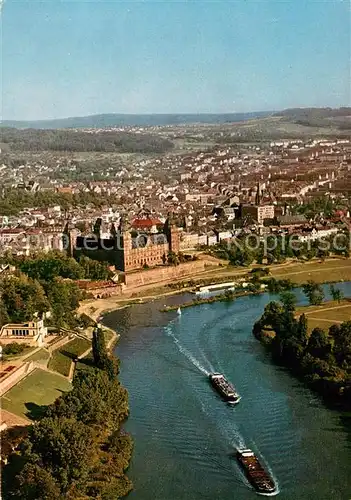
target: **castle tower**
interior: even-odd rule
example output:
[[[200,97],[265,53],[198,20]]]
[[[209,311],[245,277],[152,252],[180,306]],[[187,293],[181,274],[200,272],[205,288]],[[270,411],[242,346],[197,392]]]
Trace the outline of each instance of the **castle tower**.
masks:
[[[93,232],[99,239],[103,236],[102,235],[104,228],[104,223],[101,217],[98,217],[93,227]]]
[[[63,233],[63,250],[66,250],[68,256],[73,257],[77,242],[78,231],[74,226],[71,221],[72,220],[68,220],[65,226]]]
[[[169,213],[164,226],[164,232],[166,235],[169,247],[169,252],[179,253],[180,245],[180,237],[179,230],[176,226],[174,221],[173,214]]]
[[[132,261],[132,236],[130,231],[131,227],[129,223],[128,219],[126,215],[121,215],[117,233],[115,239],[115,244],[118,251],[121,257],[122,270],[127,272],[131,261]]]

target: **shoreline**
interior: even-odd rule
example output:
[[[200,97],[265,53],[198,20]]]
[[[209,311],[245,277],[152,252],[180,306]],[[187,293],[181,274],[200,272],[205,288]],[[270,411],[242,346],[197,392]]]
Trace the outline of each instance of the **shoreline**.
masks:
[[[317,394],[329,409],[347,412],[351,411],[351,401],[349,397],[349,380],[347,368],[330,360],[327,361],[324,357],[309,353],[308,349],[311,330],[309,320],[317,321],[317,328],[322,329],[328,337],[328,331],[332,326],[340,325],[348,320],[343,320],[342,315],[336,320],[339,310],[345,308],[351,308],[351,297],[345,297],[339,301],[327,299],[318,305],[307,304],[295,307],[292,312],[296,326],[303,315],[306,321],[305,333],[306,337],[293,336],[297,330],[294,326],[289,328],[289,322],[284,327],[284,335],[280,334],[279,322],[283,312],[272,312],[271,316],[265,317],[266,309],[272,302],[267,305],[259,319],[253,324],[252,335],[270,354],[271,364],[282,367],[305,386]],[[314,364],[318,361],[325,363],[322,367],[317,365],[317,371]],[[324,312],[331,313],[330,319],[323,318]],[[307,361],[313,368],[313,374],[308,368]],[[291,349],[291,342],[295,342],[295,351]],[[323,321],[328,323],[328,328],[324,329]],[[312,315],[323,315],[317,318]],[[278,325],[277,329],[273,325]],[[334,369],[334,375],[331,374]]]
[[[157,293],[138,298],[128,298],[120,299],[111,297],[86,301],[82,302],[78,310],[79,314],[85,314],[91,318],[95,322],[101,321],[105,315],[131,306],[148,302],[166,297],[177,295],[188,292],[193,289],[193,285],[192,287],[183,288],[178,290],[175,289],[165,293]],[[156,283],[154,288],[156,288],[160,285]]]
[[[79,314],[85,314],[91,318],[94,322],[98,322],[102,320],[104,316],[111,313],[134,305],[146,303],[159,299],[191,292],[194,288],[193,284],[192,286],[186,287],[179,289],[174,289],[160,294],[160,292],[136,298],[137,297],[128,297],[121,299],[112,297],[82,301],[78,310]],[[236,293],[235,298],[252,295],[256,295],[264,293],[271,293],[266,289],[262,290],[252,291],[241,291]],[[351,282],[351,279],[342,280],[338,279],[336,280],[321,280],[315,282],[323,285],[327,285],[341,283]],[[293,289],[301,288],[302,283],[293,283]],[[188,303],[180,304],[174,309],[185,307],[189,307]],[[270,276],[278,281],[284,279],[284,277],[280,277]],[[159,288],[159,284],[155,283],[154,289]],[[200,305],[194,301],[193,306]]]

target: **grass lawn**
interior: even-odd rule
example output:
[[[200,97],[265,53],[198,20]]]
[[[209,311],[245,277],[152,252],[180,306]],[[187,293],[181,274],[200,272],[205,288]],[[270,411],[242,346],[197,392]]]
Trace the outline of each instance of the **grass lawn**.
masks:
[[[327,331],[331,325],[351,320],[351,302],[344,300],[339,303],[335,301],[329,301],[324,303],[320,306],[314,306],[300,307],[296,310],[298,314],[305,313],[308,321],[308,327],[310,331],[317,326]]]
[[[76,368],[75,373],[77,373],[77,371],[89,371],[93,369],[95,365],[94,366],[94,361],[92,352],[90,352],[87,356],[80,360],[76,363]]]
[[[47,362],[50,356],[49,352],[44,349],[40,349],[32,355],[27,358],[26,357],[26,361],[34,361],[38,363],[43,364],[45,367],[47,364]]]
[[[22,380],[2,397],[2,408],[18,415],[33,419],[37,418],[41,414],[42,410],[41,406],[53,403],[62,393],[70,390],[71,386],[70,382],[59,376],[40,369],[36,369],[29,375]]]
[[[103,329],[104,336],[106,345],[107,345],[110,340],[114,337],[114,332],[113,332],[109,329]]]
[[[69,375],[71,363],[73,359],[82,354],[91,346],[91,342],[87,340],[79,338],[76,338],[55,351],[53,353],[51,360],[50,360],[48,368],[61,374],[67,376]]]
[[[273,265],[270,268],[272,276],[278,279],[289,279],[295,283],[301,284],[311,280],[322,283],[324,282],[351,281],[351,259],[337,259],[318,263],[315,261],[303,263],[295,263],[275,269]]]

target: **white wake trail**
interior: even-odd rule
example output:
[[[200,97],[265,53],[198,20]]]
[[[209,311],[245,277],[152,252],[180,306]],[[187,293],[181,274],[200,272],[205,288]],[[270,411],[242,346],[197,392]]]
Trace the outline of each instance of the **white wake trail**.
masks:
[[[200,371],[204,374],[204,375],[209,376],[210,372],[206,370],[194,356],[182,345],[177,337],[172,332],[170,327],[166,327],[165,332],[166,330],[166,334],[172,338],[179,351]]]

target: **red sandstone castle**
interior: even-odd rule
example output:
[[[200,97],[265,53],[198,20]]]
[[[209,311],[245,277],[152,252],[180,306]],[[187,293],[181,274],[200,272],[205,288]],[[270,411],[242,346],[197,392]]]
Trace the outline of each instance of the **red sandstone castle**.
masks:
[[[77,255],[84,254],[94,259],[107,261],[115,265],[116,269],[126,272],[146,267],[152,267],[166,263],[170,252],[179,254],[180,238],[179,232],[170,215],[163,226],[159,228],[159,232],[151,232],[147,226],[154,227],[154,224],[144,224],[145,230],[139,231],[133,229],[126,219],[122,217],[117,231],[113,224],[107,231],[108,237],[106,237],[106,227],[104,234],[103,222],[100,220],[95,224],[93,233],[79,236],[76,229],[67,224],[65,231],[69,244],[68,250],[71,255]]]

